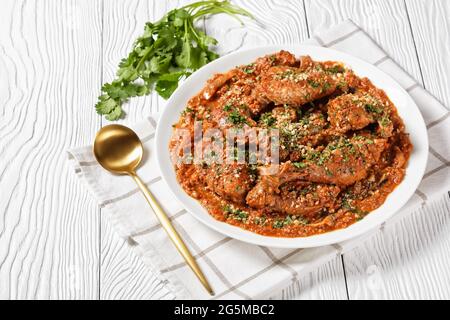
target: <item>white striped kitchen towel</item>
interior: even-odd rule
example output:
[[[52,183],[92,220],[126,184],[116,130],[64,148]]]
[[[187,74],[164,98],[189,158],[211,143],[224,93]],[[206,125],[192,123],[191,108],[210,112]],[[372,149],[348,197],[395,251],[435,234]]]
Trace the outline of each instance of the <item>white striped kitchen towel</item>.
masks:
[[[151,116],[132,127],[144,142],[146,158],[138,172],[165,209],[205,273],[216,293],[215,299],[242,299],[265,298],[305,273],[360,243],[362,239],[352,240],[339,245],[308,249],[277,249],[256,246],[228,238],[206,227],[191,216],[172,196],[167,186],[160,176],[156,165],[153,139],[157,120],[155,116]],[[131,247],[135,247],[155,275],[164,282],[175,298],[206,299],[210,298],[183,261],[162,229],[132,179],[126,176],[115,176],[102,169],[95,160],[91,146],[69,150],[69,157],[79,177],[84,180],[106,214],[113,222],[120,235],[128,239]],[[448,191],[450,183],[450,112],[406,73],[361,29],[349,20],[334,27],[327,32],[312,38],[307,43],[328,47],[347,52],[377,66],[398,81],[416,101],[426,121],[430,140],[429,161],[423,181],[406,208],[396,215],[394,219],[410,213],[413,209]]]

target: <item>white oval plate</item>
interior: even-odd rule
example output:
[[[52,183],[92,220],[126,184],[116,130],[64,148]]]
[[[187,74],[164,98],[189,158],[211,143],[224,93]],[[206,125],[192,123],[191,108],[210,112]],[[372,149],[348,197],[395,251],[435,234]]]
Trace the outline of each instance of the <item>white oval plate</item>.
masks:
[[[193,216],[211,228],[230,237],[247,242],[268,247],[299,248],[315,247],[336,243],[356,237],[378,226],[402,208],[415,191],[421,180],[425,170],[428,154],[428,138],[425,124],[421,114],[415,103],[405,90],[394,80],[376,67],[356,58],[338,51],[320,47],[301,45],[288,45],[286,46],[269,46],[240,51],[224,56],[203,67],[188,78],[172,95],[162,113],[157,127],[155,140],[157,153],[157,159],[162,176],[169,186],[174,195]],[[397,108],[400,116],[404,122],[414,148],[408,163],[404,180],[388,197],[383,205],[369,214],[362,220],[346,228],[322,234],[307,237],[285,238],[264,236],[215,220],[199,202],[187,195],[177,181],[175,171],[170,159],[170,155],[168,147],[170,138],[172,134],[172,124],[177,122],[189,99],[201,90],[207,81],[213,74],[230,70],[236,66],[250,63],[259,57],[279,51],[286,50],[298,56],[303,55],[309,55],[315,60],[321,61],[330,60],[343,62],[359,76],[369,78],[375,86],[383,89]]]

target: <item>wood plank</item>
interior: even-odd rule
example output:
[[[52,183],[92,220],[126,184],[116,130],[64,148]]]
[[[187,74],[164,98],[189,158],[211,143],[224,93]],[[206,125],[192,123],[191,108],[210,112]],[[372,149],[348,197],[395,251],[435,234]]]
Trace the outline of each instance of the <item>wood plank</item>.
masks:
[[[343,265],[340,257],[336,257],[336,258],[311,272],[302,276],[299,281],[296,281],[280,292],[271,297],[272,299],[301,300],[346,300],[347,296]]]
[[[424,84],[427,90],[435,96],[450,109],[450,61],[448,58],[450,55],[450,1],[434,0],[431,1],[427,0],[406,0],[406,6],[408,10],[415,42],[423,76]]]
[[[264,24],[264,29],[257,23],[246,20],[245,28],[227,16],[217,16],[207,19],[204,26],[208,33],[219,40],[218,52],[223,53],[259,45],[281,43],[298,43],[307,38],[306,22],[302,4],[296,1],[269,0],[252,2],[240,0],[233,3],[248,9]],[[149,270],[131,253],[127,243],[115,235],[108,222],[102,218],[102,240],[101,295],[102,299],[131,298],[140,299],[171,298],[170,294],[155,281],[154,277],[149,276]],[[112,79],[117,63],[127,52],[134,38],[140,34],[146,21],[152,21],[160,17],[168,10],[182,3],[188,3],[193,1],[172,1],[168,2],[156,1],[128,1],[106,0],[104,8],[104,79],[108,81]],[[279,298],[292,298],[294,294],[300,293],[300,297],[317,297],[323,299],[346,298],[345,286],[341,262],[337,260],[308,275]],[[164,100],[154,95],[144,98],[134,99],[126,107],[128,114],[124,122],[132,123],[164,107]]]
[[[448,199],[444,196],[443,200],[436,204],[432,210],[419,212],[405,219],[383,235],[379,235],[363,249],[356,250],[345,259],[350,287],[354,297],[363,298],[435,299],[439,298],[447,300],[450,296],[450,279],[448,272],[450,240],[449,230],[450,209]],[[448,30],[448,18],[450,14],[449,2],[441,1],[406,1],[406,7],[408,11],[422,74],[424,86],[439,99],[448,106],[450,102],[448,91],[450,64],[445,58],[449,52],[450,39],[443,30]]]
[[[99,119],[92,111],[92,105],[95,100],[100,82],[101,68],[100,40],[101,28],[101,1],[22,1],[8,0],[2,1],[0,37],[0,115],[0,226],[0,298],[5,299],[93,299],[98,297],[99,239],[99,211],[94,201],[88,194],[68,164],[66,150],[70,147],[89,144],[99,126]]]
[[[450,258],[448,252],[450,243],[448,233],[450,209],[445,201],[435,205],[434,210],[418,212],[394,225],[356,249],[344,256],[349,294],[350,299],[366,299],[381,298],[385,299],[426,298],[449,298],[449,280],[447,266]],[[447,98],[448,78],[436,77],[436,71],[433,67],[447,69],[448,62],[443,60],[449,43],[438,44],[444,34],[437,29],[445,30],[443,22],[449,15],[447,9],[441,8],[442,1],[436,1],[433,6],[428,7],[429,1],[407,1],[410,17],[402,1],[367,1],[363,2],[353,1],[315,1],[307,10],[311,29],[319,28],[347,17],[351,18],[360,25],[401,65],[421,83],[425,68],[428,73],[423,79],[435,77],[429,85],[425,80],[425,86],[431,88],[433,93],[444,100]],[[415,49],[416,45],[419,50],[419,59],[422,64],[420,69]],[[415,42],[411,33],[409,23],[410,18],[413,26]],[[308,13],[317,12],[311,20]],[[426,44],[422,43],[427,37]],[[316,23],[320,27],[313,27]],[[420,31],[420,36],[416,35]]]
[[[224,15],[214,16],[208,19],[206,23],[206,28],[209,34],[216,38],[220,42],[216,49],[220,54],[224,54],[241,49],[274,44],[297,44],[307,39],[308,35],[305,17],[302,2],[294,0],[273,0],[251,1],[237,0],[232,3],[234,3],[246,9],[254,15],[257,21],[245,20],[245,26],[240,25],[240,23],[229,17]]]
[[[383,233],[378,233],[376,237],[345,255],[345,264],[350,299],[448,299],[450,295],[450,275],[448,271],[448,266],[450,262],[450,202],[446,195],[442,200],[433,205],[433,210],[421,210],[385,229]]]
[[[401,66],[412,76],[419,81],[421,78],[414,47],[414,43],[412,37],[407,15],[403,1],[375,0],[360,1],[356,0],[305,0],[305,4],[308,20],[309,28],[312,33],[317,33],[321,31],[326,30],[333,25],[347,19],[351,19],[362,28]]]
[[[102,218],[102,263],[100,289],[101,289],[100,298],[104,300],[117,299],[173,299],[173,294],[165,288],[163,282],[156,278],[148,267],[144,263],[142,259],[127,242],[119,238],[115,232],[114,228],[106,218]]]

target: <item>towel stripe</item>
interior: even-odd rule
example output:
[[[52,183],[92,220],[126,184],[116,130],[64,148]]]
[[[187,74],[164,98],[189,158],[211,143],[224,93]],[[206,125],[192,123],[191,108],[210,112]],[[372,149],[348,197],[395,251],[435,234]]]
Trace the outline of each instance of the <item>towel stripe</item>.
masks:
[[[272,262],[280,266],[291,273],[293,281],[297,279],[298,275],[297,271],[287,264],[286,264],[278,259],[269,248],[261,246],[258,247],[272,260]]]
[[[98,162],[96,161],[81,161],[77,164],[79,164],[79,166],[93,166],[98,164]]]
[[[163,227],[162,226],[159,222],[151,227],[148,228],[144,230],[133,234],[129,236],[133,241],[138,242],[134,240],[134,237],[142,236],[148,234],[149,234]],[[168,218],[170,219],[168,220],[172,221],[183,215],[187,213],[188,212],[184,209],[181,210]]]
[[[360,28],[358,28],[345,35],[334,40],[324,45],[324,47],[329,47],[337,44],[349,38],[355,34],[362,31]]]
[[[439,160],[445,164],[449,165],[450,163],[450,161],[448,160],[434,149],[434,148],[430,146],[429,148],[429,152],[434,156],[439,159]]]
[[[415,89],[421,86],[417,83],[416,83],[405,89],[407,92],[410,92]]]
[[[390,57],[386,55],[384,56],[375,62],[374,61],[373,65],[378,66],[384,62],[390,60]]]
[[[149,135],[148,136],[141,139],[141,142],[145,143],[154,138],[155,134],[156,133],[153,133]]]
[[[325,46],[325,45],[324,41],[318,36],[316,35],[311,38],[315,40],[320,44],[318,45],[324,46]]]
[[[131,196],[140,191],[139,187],[134,189],[120,196],[110,199],[106,200],[99,204],[102,208],[106,206],[107,205],[123,200]],[[148,186],[149,186],[163,179],[159,176],[147,182],[144,183]]]
[[[421,191],[418,189],[415,192],[416,196],[417,194],[425,203],[428,199],[427,196]]]
[[[450,116],[450,112],[447,112],[445,115],[438,119],[432,122],[431,122],[427,125],[427,129],[429,129],[440,123],[444,121]]]
[[[205,262],[215,274],[228,289],[229,291],[232,287],[232,284],[206,254],[203,258]],[[182,226],[181,224],[177,223],[176,228],[180,233],[183,239],[197,252],[201,252],[201,251],[200,247],[196,244]],[[245,299],[251,299],[251,297],[244,293],[243,293],[236,288],[234,288],[233,291],[240,296]]]
[[[272,269],[277,265],[276,263],[272,263],[272,264],[255,273],[251,276],[241,281],[227,290],[224,291],[217,295],[213,297],[213,300],[216,300],[225,295],[231,292],[235,292],[236,289],[241,287],[261,275]],[[304,250],[305,249],[299,248],[301,249],[296,249],[287,254],[278,260],[283,261],[284,261],[300,252]]]
[[[443,169],[447,168],[450,165],[448,164],[444,164],[430,171],[425,174],[424,173],[423,180],[424,180],[430,176]]]
[[[153,129],[156,129],[157,128],[157,124],[155,120],[154,121],[153,117],[147,117],[146,119],[147,119],[149,123],[150,121],[151,126],[152,124]]]
[[[226,237],[228,238],[224,238],[205,249],[199,252],[198,254],[194,255],[195,260],[199,259],[204,256],[208,253],[214,250],[224,244],[232,240],[232,238]],[[170,266],[167,268],[161,270],[161,273],[165,273],[169,272],[174,271],[181,268],[186,266],[186,262],[183,262]]]

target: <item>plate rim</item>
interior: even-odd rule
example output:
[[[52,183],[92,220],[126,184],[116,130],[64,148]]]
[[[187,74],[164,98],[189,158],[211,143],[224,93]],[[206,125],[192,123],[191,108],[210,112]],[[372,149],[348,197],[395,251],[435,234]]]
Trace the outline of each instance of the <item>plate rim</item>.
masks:
[[[223,56],[200,68],[181,84],[167,101],[158,121],[154,139],[157,163],[162,177],[167,184],[172,194],[180,203],[184,209],[196,219],[210,228],[226,236],[249,243],[268,247],[287,248],[306,248],[330,245],[353,239],[369,232],[386,221],[402,209],[412,196],[422,180],[428,161],[428,152],[429,142],[425,122],[421,112],[416,103],[405,89],[394,79],[376,66],[369,63],[359,58],[337,50],[317,46],[298,44],[288,44],[284,45],[273,45],[253,47],[236,51]],[[179,97],[180,93],[204,73],[210,71],[206,78],[210,78],[215,72],[225,72],[233,67],[220,71],[213,71],[214,66],[239,55],[255,52],[266,51],[259,56],[282,50],[293,51],[297,58],[303,50],[328,52],[329,54],[344,57],[344,60],[351,60],[367,69],[375,70],[383,77],[393,83],[398,91],[408,99],[414,110],[419,116],[417,126],[421,127],[419,131],[425,132],[420,150],[423,154],[419,154],[418,163],[415,163],[415,178],[409,195],[402,198],[396,202],[396,208],[391,210],[380,218],[376,219],[370,218],[373,213],[383,208],[386,202],[368,215],[362,220],[353,224],[346,228],[306,237],[294,237],[290,238],[280,237],[264,236],[214,219],[198,201],[187,194],[175,178],[177,193],[169,179],[168,169],[175,175],[175,171],[169,156],[165,158],[164,153],[168,154],[168,145],[161,145],[166,129],[161,125],[161,120],[170,117],[170,113],[177,112],[169,107],[178,99],[183,99],[183,96]],[[195,213],[199,206],[205,211],[209,218],[205,218]],[[192,208],[190,204],[185,202],[187,197],[189,201],[197,203],[197,208]],[[407,174],[411,169],[411,157],[407,166]],[[406,176],[394,191],[405,183]],[[184,98],[187,102],[196,92]],[[172,123],[167,123],[171,131]],[[335,62],[343,60],[336,58]],[[345,65],[348,61],[342,61]],[[167,149],[165,153],[161,151]],[[363,226],[362,221],[366,221]],[[202,83],[201,88],[205,85]]]

